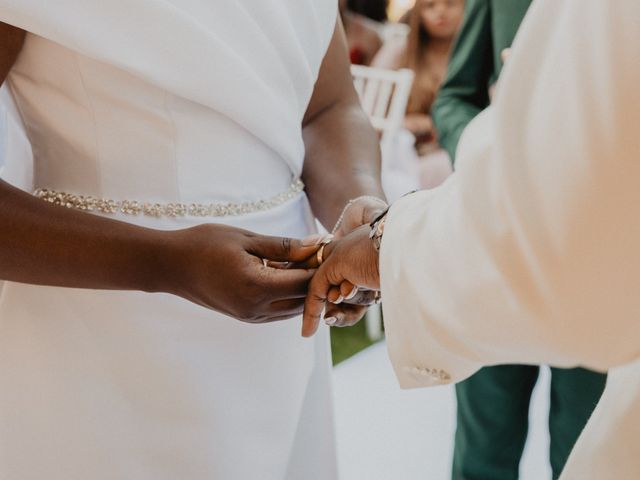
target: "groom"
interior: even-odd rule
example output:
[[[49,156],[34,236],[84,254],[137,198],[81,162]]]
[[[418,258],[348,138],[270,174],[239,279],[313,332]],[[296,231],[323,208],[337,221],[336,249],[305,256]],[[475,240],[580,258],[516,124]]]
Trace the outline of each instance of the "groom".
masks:
[[[634,0],[610,2],[564,2],[541,0],[532,6],[499,84],[494,103],[469,125],[458,148],[456,173],[441,188],[406,196],[377,220],[324,249],[327,259],[313,278],[306,301],[303,334],[313,335],[330,291],[345,284],[382,290],[389,354],[402,387],[423,387],[463,381],[483,366],[511,363],[585,367],[610,372],[604,395],[576,445],[562,474],[561,480],[640,479],[640,333],[637,320],[640,303],[636,285],[640,284],[640,224],[636,216],[640,198],[639,134],[640,114],[640,4]]]

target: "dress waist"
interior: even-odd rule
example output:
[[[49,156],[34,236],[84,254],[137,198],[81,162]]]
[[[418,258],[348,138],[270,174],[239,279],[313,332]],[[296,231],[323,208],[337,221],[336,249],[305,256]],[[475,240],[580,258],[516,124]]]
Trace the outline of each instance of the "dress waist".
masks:
[[[153,217],[221,217],[236,216],[269,210],[280,206],[299,195],[304,189],[304,184],[300,179],[296,179],[290,185],[288,189],[269,198],[237,203],[230,202],[224,203],[183,203],[179,202],[161,203],[149,201],[129,199],[120,200],[83,195],[40,188],[33,192],[35,196],[49,203],[85,211],[106,214],[121,214],[137,216],[141,215]]]

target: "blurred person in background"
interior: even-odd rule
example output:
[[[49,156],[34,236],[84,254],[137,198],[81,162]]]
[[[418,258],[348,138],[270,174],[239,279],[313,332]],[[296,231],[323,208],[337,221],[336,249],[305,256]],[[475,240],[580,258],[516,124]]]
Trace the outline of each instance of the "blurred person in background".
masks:
[[[528,365],[504,365],[484,368],[468,379],[456,385],[458,403],[453,472],[454,480],[509,480],[518,478],[519,465],[527,435],[530,397],[539,374],[539,367]],[[452,53],[447,76],[434,104],[433,115],[440,143],[455,161],[458,142],[464,129],[490,102],[490,93],[499,77],[503,64],[502,54],[505,49],[509,49],[532,0],[467,0],[464,22]],[[570,369],[551,368],[551,393],[549,419],[550,443],[550,461],[554,479],[558,477],[575,442],[604,390],[606,375],[580,368]]]
[[[390,69],[409,68],[415,73],[415,77],[408,104],[404,126],[415,138],[413,144],[420,160],[417,165],[420,178],[420,187],[431,188],[440,184],[452,171],[448,154],[438,145],[438,137],[432,121],[431,110],[437,93],[445,77],[451,49],[463,16],[464,8],[464,0],[418,0],[406,18],[410,27],[409,38],[387,43],[374,59],[372,66]],[[391,161],[404,163],[415,156],[414,150],[407,148],[406,142],[397,142],[396,156],[403,156],[407,159],[396,158]]]
[[[369,65],[376,54],[383,45],[382,28],[387,19],[388,0],[339,0],[340,13],[343,22],[349,48],[349,56],[352,64]]]

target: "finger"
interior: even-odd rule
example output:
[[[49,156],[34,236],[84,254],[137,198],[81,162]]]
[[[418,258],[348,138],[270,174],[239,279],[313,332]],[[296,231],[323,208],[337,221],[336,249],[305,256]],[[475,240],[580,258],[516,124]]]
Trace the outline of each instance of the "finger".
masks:
[[[354,298],[358,292],[358,287],[354,285],[348,281],[343,281],[340,286],[340,292],[342,296],[343,296],[345,300],[350,300]]]
[[[327,322],[325,321],[328,325],[338,327],[346,327],[355,325],[360,321],[366,312],[367,307],[361,306],[343,304],[338,306],[328,306],[325,315],[325,319],[334,319]]]
[[[353,305],[369,306],[375,303],[376,297],[376,292],[371,290],[358,290],[353,298],[349,300],[344,299],[346,300],[342,303]]]
[[[298,268],[317,269],[324,261],[328,259],[335,246],[334,245],[334,235],[327,235],[322,240],[316,252],[304,260],[299,262],[290,264],[290,268]]]
[[[349,297],[350,299],[354,298],[357,293],[358,289],[354,285],[347,281],[343,281],[339,287],[332,287],[329,292],[327,298],[330,303],[336,304],[340,304]]]
[[[289,262],[279,262],[263,259],[263,263],[266,267],[270,268],[281,269],[289,269],[292,264]]]
[[[299,316],[303,313],[304,305],[304,297],[300,298],[296,298],[274,301],[269,306],[269,321],[278,321],[283,319],[287,319]]]
[[[341,303],[344,300],[344,296],[341,295],[341,291],[339,287],[333,286],[335,287],[331,287],[327,295],[327,299],[330,303],[337,304]]]
[[[320,235],[313,235],[302,240],[285,237],[263,236],[257,234],[252,236],[246,249],[250,253],[258,257],[281,262],[303,262],[311,256],[316,253],[322,242],[324,236]]]
[[[249,323],[257,324],[268,323],[285,320],[300,316],[302,314],[304,305],[304,297],[294,298],[274,301],[267,305],[262,314],[253,320]]]
[[[294,314],[296,315],[287,315],[271,317],[263,322],[261,323],[273,323],[278,322],[295,319],[296,318],[300,316],[299,314]]]
[[[327,266],[322,266],[313,277],[309,285],[309,289],[305,301],[303,318],[302,335],[305,337],[311,337],[317,330],[331,285],[328,280],[327,273]]]
[[[271,300],[280,300],[306,296],[309,283],[315,272],[303,269],[280,269],[264,267],[260,260],[255,265],[260,267],[256,275],[256,282],[260,289],[266,293]]]
[[[315,253],[306,259],[300,262],[293,263],[289,263],[289,268],[317,269],[320,265],[318,260],[317,251]]]

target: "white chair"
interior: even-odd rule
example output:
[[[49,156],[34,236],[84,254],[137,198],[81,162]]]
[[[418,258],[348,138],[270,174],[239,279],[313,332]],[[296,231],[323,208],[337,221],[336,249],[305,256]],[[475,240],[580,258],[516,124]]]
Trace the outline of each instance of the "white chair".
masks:
[[[368,115],[373,126],[380,133],[380,145],[383,159],[391,157],[394,138],[402,127],[413,80],[414,74],[410,69],[389,70],[356,65],[352,65],[351,70],[354,81],[355,88],[359,96],[364,111]],[[366,317],[366,328],[368,337],[374,341],[382,338],[382,330],[381,309],[379,305],[374,305],[369,310]]]
[[[401,69],[396,71],[356,65],[352,65],[351,70],[355,88],[360,98],[363,109],[370,119],[373,126],[381,135],[380,139],[383,156],[387,154],[394,137],[402,126],[414,76],[413,72],[408,69]]]

